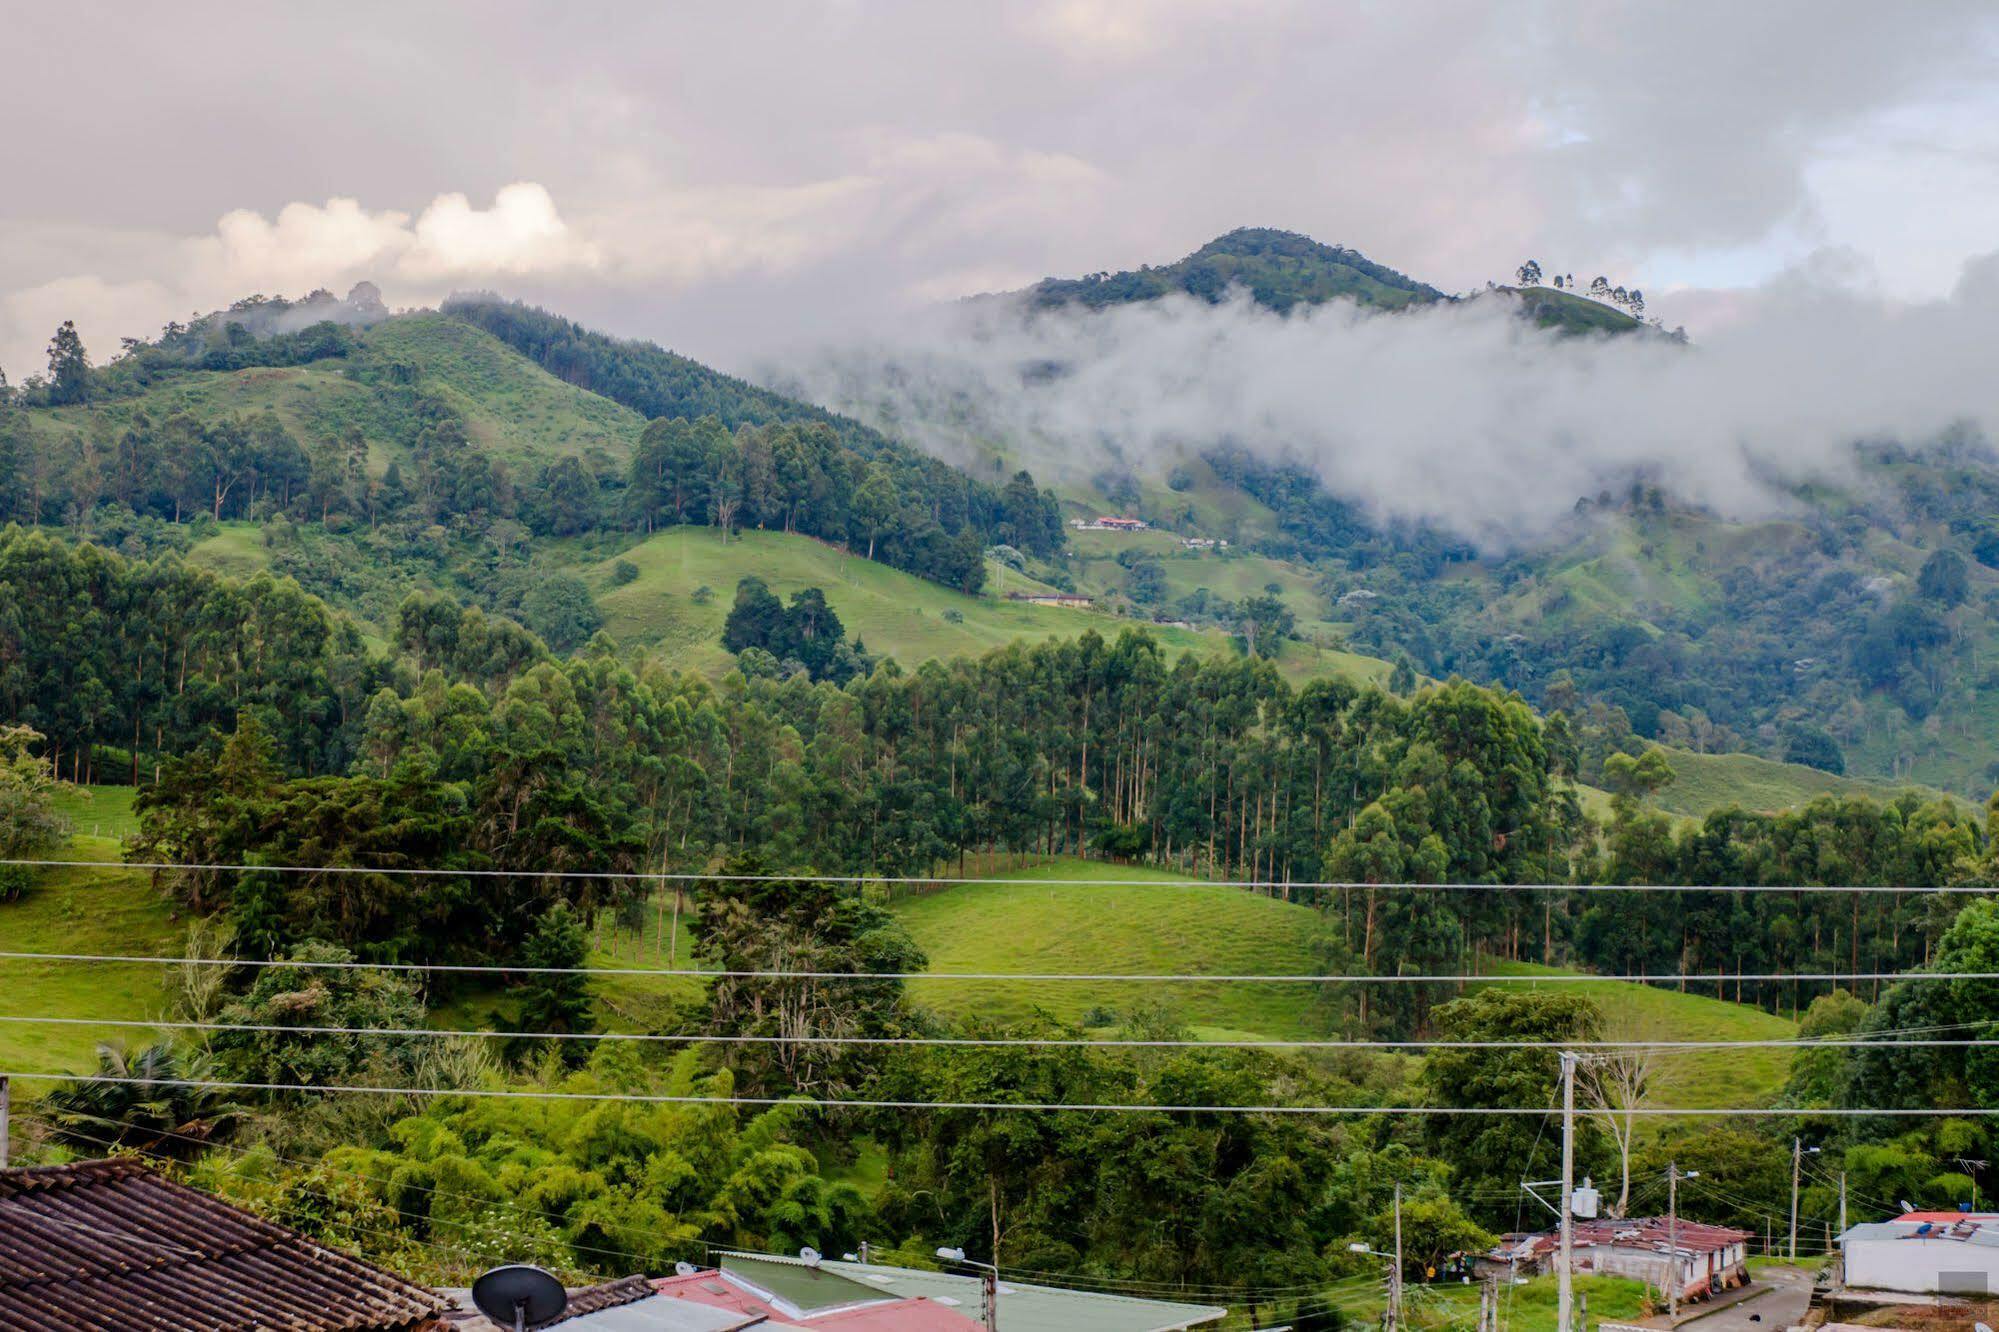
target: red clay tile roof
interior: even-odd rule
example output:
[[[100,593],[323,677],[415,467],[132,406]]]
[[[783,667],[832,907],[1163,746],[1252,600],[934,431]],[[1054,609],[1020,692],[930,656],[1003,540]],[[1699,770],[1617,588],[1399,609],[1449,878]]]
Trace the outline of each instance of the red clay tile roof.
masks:
[[[434,1293],[253,1216],[200,1191],[167,1181],[135,1161],[121,1158],[63,1166],[0,1170],[0,1327],[13,1332],[70,1332],[83,1327],[106,1332],[209,1332],[268,1329],[290,1332],[409,1332],[429,1326],[449,1305]]]

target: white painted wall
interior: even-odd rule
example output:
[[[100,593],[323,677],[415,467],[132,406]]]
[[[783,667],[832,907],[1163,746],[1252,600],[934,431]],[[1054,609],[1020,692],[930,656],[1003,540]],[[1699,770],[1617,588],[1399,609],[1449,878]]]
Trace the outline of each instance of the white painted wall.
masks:
[[[1908,1238],[1900,1239],[1854,1239],[1845,1250],[1845,1281],[1848,1286],[1920,1293],[1938,1293],[1946,1289],[1944,1274],[1976,1274],[1983,1279],[1985,1291],[1999,1291],[1999,1248],[1942,1239]],[[1966,1289],[1966,1281],[1956,1277],[1948,1288],[1955,1290]]]

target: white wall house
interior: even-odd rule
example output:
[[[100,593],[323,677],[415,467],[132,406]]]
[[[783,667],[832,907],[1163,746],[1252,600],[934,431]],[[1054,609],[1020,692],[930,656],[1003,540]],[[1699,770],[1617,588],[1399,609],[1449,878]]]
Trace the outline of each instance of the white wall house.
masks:
[[[1984,1294],[1999,1292],[1999,1214],[1914,1213],[1890,1221],[1853,1226],[1840,1237],[1845,1284],[1849,1287],[1921,1294]]]
[[[1624,1276],[1666,1291],[1669,1282],[1678,1281],[1680,1301],[1697,1300],[1744,1283],[1747,1279],[1746,1250],[1749,1232],[1683,1220],[1674,1225],[1662,1217],[1582,1220],[1574,1226],[1575,1265],[1578,1271]],[[1483,1264],[1499,1265],[1516,1274],[1548,1270],[1558,1246],[1558,1236],[1551,1232],[1512,1237],[1487,1256]]]

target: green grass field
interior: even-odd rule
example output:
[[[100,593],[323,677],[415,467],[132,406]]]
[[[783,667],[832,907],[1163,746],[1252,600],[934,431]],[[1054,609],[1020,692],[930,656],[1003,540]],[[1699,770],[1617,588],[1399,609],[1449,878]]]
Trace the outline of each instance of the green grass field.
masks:
[[[263,542],[261,525],[246,521],[229,521],[214,525],[213,532],[189,548],[186,558],[189,563],[231,578],[247,578],[270,568],[270,555]]]
[[[91,839],[91,847],[110,854],[81,856],[74,847],[66,856],[93,859],[116,858],[116,846],[94,847],[95,840],[101,839],[113,843],[138,831],[138,820],[133,808],[136,787],[117,785],[60,788],[53,802],[55,809],[69,820],[74,834],[80,839]]]
[[[1604,1015],[1607,1038],[1650,1040],[1753,1040],[1786,1039],[1796,1035],[1796,1023],[1750,1006],[1713,998],[1711,993],[1685,992],[1631,982],[1589,980],[1552,983],[1548,988],[1564,993],[1580,993],[1591,999]],[[1716,1052],[1661,1053],[1658,1057],[1654,1103],[1667,1107],[1697,1107],[1767,1103],[1786,1081],[1792,1052],[1787,1047]],[[1524,977],[1564,974],[1555,969],[1524,963],[1498,962],[1488,968],[1495,974]]]
[[[1698,817],[1713,809],[1735,804],[1751,810],[1773,811],[1802,805],[1822,795],[1863,796],[1883,801],[1912,788],[1929,800],[1943,794],[1931,788],[1837,775],[1801,765],[1782,763],[1748,754],[1699,754],[1669,747],[1665,752],[1677,778],[1655,796],[1655,804],[1668,812]]]
[[[617,556],[639,567],[639,579],[619,588],[611,585],[611,559],[588,564],[580,571],[596,592],[610,632],[622,642],[655,648],[674,664],[697,669],[720,669],[729,663],[719,639],[740,578],[759,576],[783,599],[808,586],[821,587],[852,638],[859,637],[871,653],[892,655],[908,667],[928,659],[980,653],[1018,639],[1035,640],[1080,634],[1091,627],[1110,637],[1139,623],[1096,613],[963,595],[809,537],[762,531],[740,532],[724,544],[715,529],[688,527],[659,532]],[[1150,627],[1169,652],[1229,650],[1221,636]],[[711,590],[707,605],[696,604],[692,596],[703,585]],[[1013,588],[1027,586],[1016,574],[1007,574]],[[1000,586],[998,574],[989,567],[992,586]]]
[[[898,901],[894,908],[938,971],[971,972],[1311,974],[1323,969],[1312,944],[1323,925],[1316,911],[1224,887],[1165,888],[1149,886],[1178,877],[1164,871],[1065,859],[1006,875],[1021,884],[952,886]],[[1121,1013],[1160,1002],[1198,1035],[1229,1033],[1285,1039],[1324,1037],[1336,1013],[1317,1004],[1313,986],[1303,984],[983,982],[928,980],[910,983],[913,1000],[952,1016],[1020,1020],[1038,1009],[1075,1023],[1096,1008]],[[1062,887],[1049,881],[1073,878],[1116,880],[1110,887]]]
[[[142,871],[75,868],[42,872],[21,900],[0,905],[0,947],[6,951],[177,955],[186,937],[171,905],[154,892]],[[0,959],[0,1011],[9,1015],[72,1019],[156,1019],[165,1011],[167,969],[152,965],[40,962]],[[122,1039],[136,1047],[152,1039],[148,1029],[92,1024],[42,1024],[0,1022],[0,1069],[23,1072],[84,1070],[93,1066],[96,1041]],[[104,859],[116,857],[116,845],[105,839],[78,838],[69,853],[79,858]]]

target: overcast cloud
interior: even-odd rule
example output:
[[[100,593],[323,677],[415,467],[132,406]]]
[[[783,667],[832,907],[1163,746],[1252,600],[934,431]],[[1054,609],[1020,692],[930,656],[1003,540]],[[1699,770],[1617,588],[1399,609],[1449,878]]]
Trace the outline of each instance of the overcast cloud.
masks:
[[[1990,5],[1941,1],[1914,9],[1790,0],[1757,4],[1449,3],[1327,5],[1314,0],[1045,0],[1003,5],[880,2],[566,8],[502,4],[53,6],[3,0],[0,19],[12,56],[0,88],[0,362],[15,379],[37,368],[53,322],[74,316],[95,351],[252,291],[286,295],[373,278],[392,304],[430,303],[454,286],[488,285],[730,365],[943,299],[1061,274],[1171,260],[1237,224],[1283,226],[1342,243],[1447,288],[1472,288],[1523,259],[1643,285],[1667,320],[1739,309],[1739,294],[1817,249],[1844,247],[1860,283],[1912,301],[1942,296],[1966,258],[1999,244],[1999,124]]]

